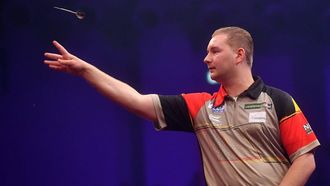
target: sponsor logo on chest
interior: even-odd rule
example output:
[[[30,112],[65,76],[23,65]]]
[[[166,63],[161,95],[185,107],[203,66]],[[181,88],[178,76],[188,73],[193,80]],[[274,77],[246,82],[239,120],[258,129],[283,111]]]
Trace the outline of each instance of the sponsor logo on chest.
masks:
[[[218,107],[213,107],[213,103],[211,101],[208,105],[208,107],[211,111],[208,116],[211,121],[214,125],[220,125],[222,124],[221,120],[222,116],[221,116],[225,111],[225,104],[221,105]]]
[[[264,111],[260,112],[253,112],[249,113],[249,120],[248,118],[249,123],[259,123],[266,122],[266,112]]]
[[[258,109],[263,108],[272,109],[272,103],[261,102],[259,103],[250,103],[244,104],[244,109]]]

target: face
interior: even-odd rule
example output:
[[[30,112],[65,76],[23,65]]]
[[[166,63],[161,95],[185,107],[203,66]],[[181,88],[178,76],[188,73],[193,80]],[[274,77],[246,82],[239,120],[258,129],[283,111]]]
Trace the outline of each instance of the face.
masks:
[[[236,54],[232,48],[227,44],[226,39],[227,41],[227,36],[224,34],[219,34],[215,36],[210,40],[210,41],[207,48],[207,55],[204,60],[204,61],[207,65],[212,79],[218,82],[220,82],[223,80],[227,79],[231,75],[233,70],[234,70],[236,60],[235,60],[237,55]]]

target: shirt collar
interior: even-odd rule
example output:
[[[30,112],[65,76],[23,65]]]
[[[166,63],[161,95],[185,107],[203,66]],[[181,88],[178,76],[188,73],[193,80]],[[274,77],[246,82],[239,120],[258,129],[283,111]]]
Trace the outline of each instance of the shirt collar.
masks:
[[[238,97],[249,97],[254,100],[258,98],[263,89],[264,85],[263,81],[262,80],[259,76],[254,76],[253,79],[254,79],[254,83],[246,90],[241,93]],[[221,84],[219,91],[216,93],[214,93],[212,98],[214,99],[214,107],[217,107],[221,105],[226,97],[228,97],[228,95],[226,91],[222,85]]]

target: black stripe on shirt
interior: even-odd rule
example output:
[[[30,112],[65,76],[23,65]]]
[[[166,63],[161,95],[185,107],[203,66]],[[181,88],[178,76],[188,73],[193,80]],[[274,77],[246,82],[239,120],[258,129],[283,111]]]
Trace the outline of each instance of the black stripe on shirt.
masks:
[[[164,115],[167,126],[164,130],[184,131],[188,132],[192,132],[194,131],[192,125],[190,117],[186,103],[182,95],[175,95],[169,96],[159,95],[159,97]]]

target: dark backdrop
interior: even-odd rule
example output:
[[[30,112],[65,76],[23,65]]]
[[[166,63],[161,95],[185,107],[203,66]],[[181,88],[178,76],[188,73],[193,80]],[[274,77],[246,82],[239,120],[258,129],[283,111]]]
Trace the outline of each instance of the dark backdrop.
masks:
[[[180,1],[164,0],[117,0],[83,1],[1,0],[0,6],[0,186],[83,186],[128,185],[166,186],[179,185],[197,186],[205,185],[197,141],[193,134],[176,132],[156,132],[150,122],[141,119],[107,100],[90,87],[80,78],[49,70],[42,62],[44,51],[56,52],[51,43],[55,38],[74,54],[91,63],[113,76],[126,82],[142,93],[176,94],[200,91],[212,92],[217,91],[219,85],[209,85],[206,80],[207,69],[202,61],[206,53],[206,47],[213,31],[219,27],[235,25],[243,27],[250,31],[255,40],[254,74],[262,77],[266,83],[282,89],[292,94],[310,122],[322,145],[316,152],[317,168],[308,185],[330,185],[330,179],[328,171],[330,164],[328,160],[330,154],[329,141],[330,134],[329,119],[330,90],[329,41],[330,1],[292,0],[288,1],[236,0],[184,0]],[[68,13],[54,9],[53,5],[76,10],[84,10],[87,15],[85,19],[80,20]]]

